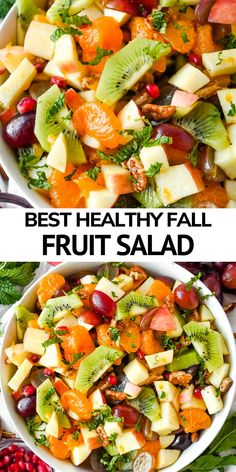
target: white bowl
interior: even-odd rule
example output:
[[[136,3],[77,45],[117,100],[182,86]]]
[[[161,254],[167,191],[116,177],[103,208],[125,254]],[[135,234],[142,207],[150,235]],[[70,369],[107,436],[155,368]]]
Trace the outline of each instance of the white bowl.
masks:
[[[28,431],[24,420],[16,413],[14,403],[7,385],[12,375],[12,366],[5,363],[6,357],[4,351],[16,338],[16,331],[15,310],[14,305],[8,312],[9,320],[3,340],[0,357],[1,373],[1,386],[3,399],[5,406],[18,433],[29,447],[41,458],[54,468],[64,472],[83,472],[87,472],[91,470],[88,464],[83,464],[78,468],[68,461],[62,461],[55,458],[47,451],[35,445],[33,440]],[[162,470],[165,472],[177,472],[186,467],[200,455],[208,446],[213,440],[222,427],[229,413],[234,399],[236,382],[235,382],[224,398],[224,406],[223,410],[216,414],[210,428],[202,432],[199,441],[193,444],[185,451],[180,456],[176,463]],[[218,329],[223,335],[227,341],[230,354],[231,369],[230,374],[231,378],[235,378],[236,362],[236,358],[235,343],[233,335],[228,319],[221,306],[215,297],[210,297],[206,300],[206,304],[214,315]],[[149,273],[156,275],[163,275],[186,282],[193,276],[189,272],[176,264],[154,263],[140,263]],[[73,262],[71,263],[64,263],[57,267],[51,270],[51,272],[58,272],[67,277],[72,275],[81,270],[96,270],[101,263],[94,264],[93,262],[88,263],[84,262],[78,263]],[[22,298],[19,303],[24,305],[29,309],[33,309],[36,299],[37,281],[30,287]],[[203,294],[210,294],[209,290],[199,281],[196,285],[201,287]]]
[[[0,161],[5,171],[18,187],[21,193],[33,207],[44,208],[52,208],[49,199],[39,192],[33,189],[29,189],[26,179],[21,175],[17,160],[16,152],[9,147],[2,138],[2,132],[0,128]],[[17,7],[14,5],[0,26],[0,49],[4,47],[9,43],[16,44],[17,11]],[[43,8],[45,1],[43,0],[37,0],[37,4]]]

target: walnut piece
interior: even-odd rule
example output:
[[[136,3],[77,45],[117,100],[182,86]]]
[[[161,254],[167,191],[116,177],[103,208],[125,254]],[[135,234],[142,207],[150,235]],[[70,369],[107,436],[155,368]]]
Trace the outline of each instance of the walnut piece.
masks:
[[[176,111],[176,107],[172,106],[163,106],[155,104],[146,104],[142,106],[142,112],[146,118],[150,119],[159,120],[170,118],[174,115]]]
[[[123,401],[127,398],[127,394],[123,392],[120,392],[109,389],[106,389],[105,391],[105,395],[110,399],[116,401]]]
[[[186,387],[189,385],[192,379],[192,375],[187,373],[184,371],[176,371],[169,374],[169,382],[173,383],[172,384],[181,386]]]
[[[147,185],[147,177],[142,162],[137,158],[133,156],[128,160],[127,165],[128,169],[129,169],[134,180],[134,190],[139,192],[145,189]]]
[[[225,394],[230,388],[233,382],[231,378],[230,377],[226,377],[222,382],[220,386],[220,392],[223,394]]]
[[[105,431],[103,426],[101,425],[96,428],[96,431],[99,437],[101,442],[101,446],[105,447],[109,445],[109,440],[107,435]]]

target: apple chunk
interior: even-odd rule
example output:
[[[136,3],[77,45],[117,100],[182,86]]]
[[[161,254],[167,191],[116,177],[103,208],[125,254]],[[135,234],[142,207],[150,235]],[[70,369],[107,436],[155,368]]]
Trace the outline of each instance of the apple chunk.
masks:
[[[86,203],[87,208],[111,208],[116,202],[118,198],[117,194],[113,193],[106,189],[104,189],[100,190],[90,191],[89,197],[87,199]]]
[[[193,168],[188,164],[182,164],[178,165],[172,166],[166,171],[156,175],[155,178],[156,184],[162,201],[165,206],[174,203],[180,199],[194,194],[204,190],[205,186],[198,170]]]
[[[136,104],[133,100],[130,100],[121,110],[118,114],[117,117],[120,122],[122,130],[127,130],[131,129],[137,131],[141,131],[144,127],[145,125],[138,108]]]
[[[65,34],[56,42],[55,51],[53,61],[63,73],[68,74],[76,73],[81,72],[81,78],[85,73],[86,67],[81,64],[78,59],[78,55],[74,38],[70,34]]]
[[[63,173],[65,172],[67,163],[67,156],[68,152],[67,148],[67,144],[65,136],[62,132],[56,140],[53,145],[50,152],[49,153],[47,159],[47,163],[49,166],[54,168]]]
[[[18,100],[21,95],[31,84],[31,83],[37,74],[37,71],[34,65],[26,58],[19,64],[19,65],[15,70],[9,77],[0,87],[0,108],[8,109]]]
[[[24,48],[25,52],[29,53],[42,58],[46,60],[50,60],[53,58],[55,47],[55,43],[51,39],[52,34],[56,31],[56,26],[50,25],[51,24],[36,21],[32,21],[30,24],[25,37]]]
[[[0,59],[3,64],[7,70],[11,73],[15,70],[22,61],[25,57],[26,58],[30,61],[32,61],[33,57],[34,56],[25,52],[23,47],[21,46],[7,46],[7,47],[1,50],[0,51]]]
[[[133,184],[131,180],[131,176],[130,172],[126,169],[120,166],[114,164],[109,165],[102,165],[102,173],[104,177],[106,188],[111,192],[117,195],[120,195],[134,192],[134,188]]]

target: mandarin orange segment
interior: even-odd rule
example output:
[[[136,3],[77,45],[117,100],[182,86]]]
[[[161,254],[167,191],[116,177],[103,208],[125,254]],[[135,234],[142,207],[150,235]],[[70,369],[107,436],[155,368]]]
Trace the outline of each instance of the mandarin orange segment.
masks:
[[[105,186],[104,183],[103,175],[99,174],[97,179],[95,181],[84,174],[81,174],[77,180],[76,182],[79,188],[80,192],[80,193],[83,197],[88,198],[90,192],[94,190],[100,190]]]
[[[204,410],[197,408],[188,408],[179,413],[179,420],[180,424],[184,429],[185,433],[190,433],[197,432],[197,431],[209,428],[211,425],[212,421],[210,417]]]
[[[114,342],[111,337],[111,333],[110,328],[111,328],[109,324],[104,323],[96,327],[97,337],[97,341],[99,345],[111,346],[112,347],[117,348],[117,344],[115,340]]]
[[[40,306],[43,307],[44,305],[47,301],[48,300],[53,297],[57,290],[61,289],[65,283],[65,278],[61,275],[56,273],[52,273],[44,277],[39,283],[37,291],[37,294]]]
[[[149,296],[155,296],[158,300],[160,302],[164,302],[167,295],[168,296],[171,292],[171,291],[170,287],[160,280],[155,280],[149,290],[147,294]]]
[[[196,33],[192,22],[188,20],[180,19],[180,20],[169,23],[167,27],[165,32],[165,36],[168,41],[174,50],[183,54],[187,54],[193,48],[196,38]]]
[[[158,352],[162,352],[163,350],[160,340],[156,339],[153,330],[149,330],[143,331],[141,334],[141,343],[140,348],[141,350],[145,355],[154,354]]]
[[[95,348],[93,341],[89,333],[85,327],[81,326],[76,326],[72,328],[68,334],[62,336],[62,340],[61,346],[64,351],[64,355],[66,359],[71,362],[75,354],[79,353],[90,354]],[[77,362],[73,367],[78,367]]]
[[[78,391],[74,390],[69,390],[62,395],[61,399],[61,403],[62,407],[66,410],[69,410],[73,412],[78,416],[81,421],[87,421],[91,418],[92,414],[92,409],[91,405],[89,401],[84,394]]]
[[[222,186],[218,183],[214,183],[209,185],[206,189],[198,193],[193,196],[193,207],[200,207],[204,205],[204,203],[211,203],[215,205],[216,207],[220,208],[224,208],[227,206],[228,200],[227,194],[225,189],[221,187]]]
[[[119,121],[112,110],[107,106],[107,105],[100,103],[86,103],[80,107],[74,114],[73,119],[73,123],[76,129],[80,135],[88,134],[93,137],[99,140],[100,143],[111,149],[116,147],[120,144],[124,143],[124,139],[119,133],[121,130],[121,126]]]
[[[69,448],[66,443],[67,440],[69,436],[69,432],[65,432],[61,434],[60,434],[58,440],[56,437],[49,435],[47,439],[49,443],[49,448],[54,457],[58,458],[59,459],[66,459],[70,457],[71,453],[71,452]]]
[[[61,172],[55,169],[52,172],[49,179],[49,183],[51,184],[50,195],[52,202],[53,206],[57,208],[76,208],[80,206],[81,196],[78,187],[74,181],[80,175],[80,171],[75,168],[72,164],[67,164],[66,170],[64,174]],[[67,176],[71,176],[71,179],[66,179]]]
[[[135,352],[140,348],[141,340],[141,336],[139,328],[136,324],[130,324],[126,326],[121,334],[120,341],[121,346],[123,347],[126,352],[130,353]]]
[[[145,444],[141,449],[142,452],[148,452],[155,457],[156,457],[161,448],[160,449],[160,444],[159,440],[148,440]]]
[[[139,17],[133,17],[130,22],[129,26],[131,33],[131,39],[133,39],[137,37],[141,37],[149,39],[153,39],[153,28],[147,18]]]
[[[78,434],[78,439],[74,439],[73,434],[69,436],[68,437],[66,440],[66,444],[71,451],[73,451],[74,448],[79,446],[79,445],[83,444],[83,439],[81,434]]]
[[[102,16],[93,21],[92,26],[83,27],[82,30],[83,34],[78,38],[79,43],[82,50],[88,53],[96,53],[97,48],[99,47],[103,49],[111,50],[114,52],[118,51],[122,47],[123,35],[122,30],[121,30],[117,21],[111,17],[106,16]]]

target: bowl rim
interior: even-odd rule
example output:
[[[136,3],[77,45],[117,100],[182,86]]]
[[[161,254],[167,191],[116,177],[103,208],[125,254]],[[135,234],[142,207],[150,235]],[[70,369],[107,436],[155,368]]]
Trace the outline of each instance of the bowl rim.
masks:
[[[2,133],[0,133],[0,162],[4,170],[8,176],[14,183],[18,188],[22,196],[31,204],[33,208],[53,208],[48,198],[37,190],[29,188],[26,180],[21,174],[19,168],[17,164],[17,159],[15,155],[16,151],[10,148],[5,142],[2,137]],[[13,24],[17,23],[16,22],[17,14],[17,6],[18,5],[14,4],[6,16],[3,20],[0,25],[0,37],[5,39],[1,39],[1,47],[7,44],[12,40],[10,32],[13,28]],[[40,0],[39,1],[35,3],[40,3]]]
[[[204,431],[198,442],[193,444],[181,454],[178,460],[172,465],[162,469],[165,472],[178,472],[186,467],[200,456],[218,434],[230,412],[234,398],[236,389],[236,382],[234,382],[225,399],[223,410],[215,415],[214,415],[211,427]],[[82,472],[88,472],[92,469],[86,467],[86,463],[82,463],[80,466],[76,467],[69,461],[64,461],[54,458],[50,452],[36,446],[32,438],[28,432],[24,420],[19,422],[19,417],[11,405],[11,400],[10,392],[5,388],[3,370],[1,367],[0,372],[0,384],[2,392],[3,403],[18,434],[21,437],[28,447],[53,468],[65,472],[74,472],[79,470]],[[46,275],[57,272],[67,276],[77,272],[82,269],[95,269],[104,262],[85,262],[65,262],[58,266],[54,267],[35,281],[27,290],[21,299],[8,310],[9,318],[5,329],[0,352],[0,365],[5,364],[5,354],[4,350],[7,346],[9,331],[15,320],[15,307],[20,304],[30,305],[24,301],[35,295],[38,284]],[[209,297],[204,303],[212,310],[216,320],[216,324],[220,324],[224,331],[224,335],[227,331],[226,339],[230,354],[230,362],[231,372],[236,372],[236,357],[235,342],[229,321],[221,305],[215,297]],[[145,262],[135,262],[135,264],[139,264],[148,271],[157,275],[158,273],[162,274],[164,267],[169,271],[178,272],[178,276],[175,280],[179,279],[186,283],[194,275],[175,263]],[[201,288],[204,295],[208,295],[212,292],[201,282],[197,281],[195,286]],[[128,265],[133,265],[134,263],[127,262]]]

